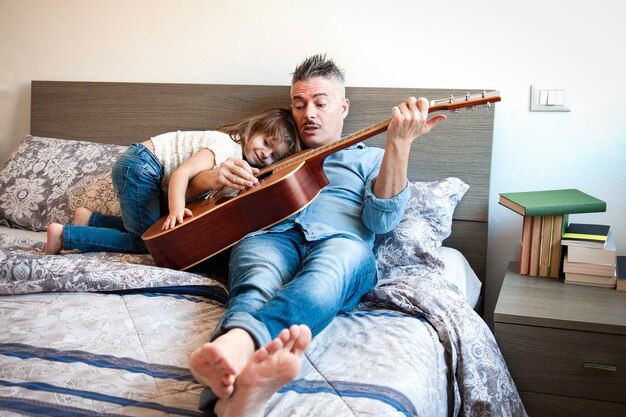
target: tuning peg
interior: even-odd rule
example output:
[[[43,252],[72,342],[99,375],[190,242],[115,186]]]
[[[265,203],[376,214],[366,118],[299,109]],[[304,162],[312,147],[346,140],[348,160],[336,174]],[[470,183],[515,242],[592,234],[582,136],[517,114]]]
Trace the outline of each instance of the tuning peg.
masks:
[[[448,101],[450,105],[451,104],[455,102],[454,96],[451,94],[450,93]],[[459,113],[459,108],[450,110],[450,113]]]

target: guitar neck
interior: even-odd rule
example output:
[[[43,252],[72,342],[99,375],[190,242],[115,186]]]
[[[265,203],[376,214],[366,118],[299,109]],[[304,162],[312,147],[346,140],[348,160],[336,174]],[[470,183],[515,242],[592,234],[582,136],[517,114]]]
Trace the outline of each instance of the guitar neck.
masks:
[[[299,163],[305,161],[315,158],[325,158],[329,155],[372,137],[387,130],[392,119],[390,118],[355,132],[330,144],[315,148],[302,151],[274,164],[261,169],[257,176],[261,176],[267,173],[283,169]],[[431,100],[429,106],[429,114],[434,112],[446,110],[455,111],[462,108],[468,108],[480,105],[488,105],[502,100],[498,92],[483,93],[473,96],[467,93],[463,100],[455,101],[452,96],[445,99]]]

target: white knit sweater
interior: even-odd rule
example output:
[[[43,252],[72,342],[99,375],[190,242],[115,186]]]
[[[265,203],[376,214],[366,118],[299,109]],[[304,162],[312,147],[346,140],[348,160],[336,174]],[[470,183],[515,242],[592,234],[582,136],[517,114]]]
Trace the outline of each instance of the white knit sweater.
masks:
[[[240,145],[231,139],[229,135],[218,131],[176,131],[162,134],[151,138],[155,151],[155,155],[164,167],[164,175],[160,186],[167,195],[170,177],[174,170],[193,155],[202,149],[208,149],[212,151],[215,157],[215,163],[217,167],[230,156],[241,159],[242,157],[242,149]],[[207,169],[215,168],[207,166]]]

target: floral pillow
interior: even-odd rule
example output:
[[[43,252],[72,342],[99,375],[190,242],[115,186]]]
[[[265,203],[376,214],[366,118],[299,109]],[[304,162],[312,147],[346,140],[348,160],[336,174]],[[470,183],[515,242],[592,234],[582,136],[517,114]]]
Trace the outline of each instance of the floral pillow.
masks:
[[[437,250],[445,239],[451,234],[452,221],[454,210],[470,186],[454,176],[440,180],[429,182],[410,182],[411,195],[407,203],[404,216],[396,228],[387,233],[377,236],[374,248],[380,278],[386,276],[393,268],[418,265],[434,268],[443,268],[443,262],[439,256]]]
[[[127,146],[94,143],[83,141],[48,138],[27,135],[0,170],[0,225],[39,231],[44,231],[50,222],[71,223],[75,208],[82,206],[92,210],[108,214],[120,215],[120,208],[112,186],[111,168],[118,156],[126,150]]]

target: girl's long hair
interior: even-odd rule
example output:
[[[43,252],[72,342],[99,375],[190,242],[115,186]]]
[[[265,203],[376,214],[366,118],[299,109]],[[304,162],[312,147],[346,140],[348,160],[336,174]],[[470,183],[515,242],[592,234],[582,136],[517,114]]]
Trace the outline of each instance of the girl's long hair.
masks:
[[[282,142],[283,141],[289,145],[289,150],[285,157],[302,150],[302,148],[295,123],[291,114],[290,110],[283,108],[271,108],[262,112],[233,123],[218,127],[219,131],[229,134],[232,139],[243,147],[254,134],[265,133],[269,140]]]

